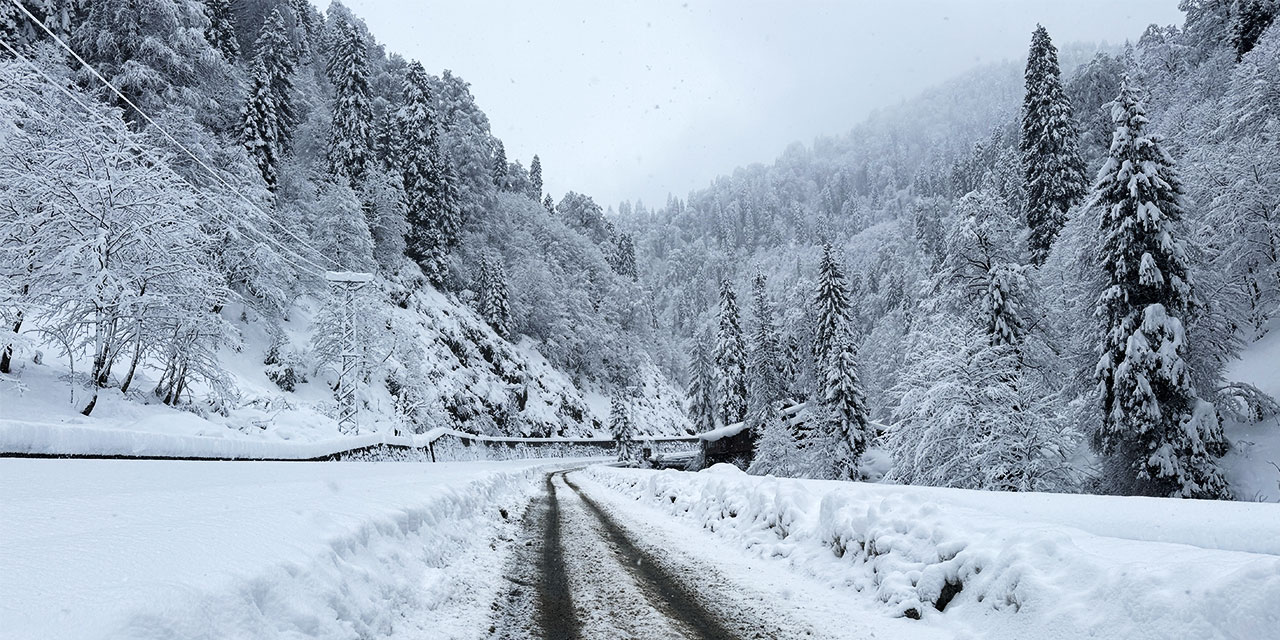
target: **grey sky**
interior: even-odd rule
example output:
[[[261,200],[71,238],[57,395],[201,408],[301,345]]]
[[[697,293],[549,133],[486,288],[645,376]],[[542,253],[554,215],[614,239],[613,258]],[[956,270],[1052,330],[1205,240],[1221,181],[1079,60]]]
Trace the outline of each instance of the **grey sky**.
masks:
[[[800,0],[769,2],[757,0],[568,0],[560,2],[525,0],[346,0],[390,50],[420,61],[433,73],[448,68],[465,78],[511,158],[527,163],[535,152],[542,158],[546,188],[558,198],[569,189],[589,194],[605,206],[639,198],[652,205],[663,204],[669,191],[681,196],[740,165],[774,159],[790,142],[847,131],[876,107],[888,106],[982,62],[1023,57],[1034,25],[1042,22],[1057,43],[1080,41],[1117,43],[1137,38],[1148,23],[1180,23],[1177,0],[861,0],[846,2]]]

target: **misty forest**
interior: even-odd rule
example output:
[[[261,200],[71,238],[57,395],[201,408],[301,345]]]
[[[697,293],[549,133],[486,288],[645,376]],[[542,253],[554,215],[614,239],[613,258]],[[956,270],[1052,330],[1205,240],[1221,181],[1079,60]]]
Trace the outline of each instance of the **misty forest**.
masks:
[[[289,559],[305,576],[258,578],[275,599],[244,619],[238,598],[203,584],[167,610],[203,612],[192,619],[148,608],[170,565],[130,565],[91,554],[44,575],[0,550],[0,600],[18,601],[55,578],[98,590],[93,575],[140,571],[116,603],[71,600],[84,621],[0,606],[0,625],[32,637],[277,637],[537,637],[799,637],[944,636],[966,628],[982,637],[1134,636],[1130,609],[1153,611],[1152,637],[1277,637],[1280,621],[1255,607],[1280,593],[1279,513],[1280,440],[1280,34],[1276,0],[1181,0],[1182,24],[1152,25],[1121,45],[1055,41],[1052,23],[1027,27],[1025,58],[985,64],[820,138],[790,145],[769,163],[719,167],[721,178],[662,202],[596,202],[587,187],[550,194],[543,175],[575,181],[551,161],[508,155],[468,84],[445,59],[413,60],[389,49],[351,8],[294,0],[0,0],[0,465],[0,538],[47,545],[47,509],[137,511],[130,539],[164,538],[180,557],[223,502],[260,504],[280,538],[315,541],[288,551],[207,548],[209,571],[237,552],[264,568]],[[730,615],[757,606],[681,582],[680,571],[628,573],[598,630],[575,563],[624,551],[668,568],[717,545],[735,560],[703,558],[729,584],[762,566],[758,598],[784,614]],[[707,540],[645,538],[644,518],[691,522]],[[868,612],[851,632],[818,610],[838,597]],[[779,597],[777,574],[795,571],[825,585],[808,602],[804,585]],[[234,460],[358,461],[350,465],[288,463],[263,476]],[[307,521],[288,506],[351,513],[345,525]],[[176,492],[169,508],[133,492],[135,482]],[[633,619],[610,608],[632,597],[653,606]],[[1162,566],[1205,566],[1214,588]],[[485,570],[540,586],[511,592]],[[251,526],[228,515],[218,541]],[[163,458],[137,479],[118,468]],[[694,613],[654,597],[705,602]],[[1118,537],[1137,549],[1119,565]],[[76,505],[84,486],[107,492]],[[555,588],[574,595],[557,614]],[[231,583],[260,575],[241,566]],[[233,486],[266,486],[253,498]]]

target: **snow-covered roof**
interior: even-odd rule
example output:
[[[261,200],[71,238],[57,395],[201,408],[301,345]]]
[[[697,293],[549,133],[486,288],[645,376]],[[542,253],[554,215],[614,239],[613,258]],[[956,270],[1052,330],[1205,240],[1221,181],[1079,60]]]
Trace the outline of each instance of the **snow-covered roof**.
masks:
[[[739,422],[705,432],[698,435],[699,440],[710,442],[737,435],[743,431],[746,427],[746,422]]]

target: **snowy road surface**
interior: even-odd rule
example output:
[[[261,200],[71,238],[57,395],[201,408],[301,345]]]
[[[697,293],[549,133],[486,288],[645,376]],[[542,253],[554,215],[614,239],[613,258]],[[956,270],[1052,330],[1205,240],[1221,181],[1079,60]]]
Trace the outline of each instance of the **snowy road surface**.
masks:
[[[666,518],[654,523],[638,518],[634,508],[619,508],[616,494],[576,472],[549,474],[522,520],[523,529],[506,569],[510,586],[497,604],[491,637],[503,640],[652,639],[840,638],[850,640],[881,637],[908,638],[949,637],[938,629],[892,619],[814,581],[792,574],[770,562],[699,546],[714,541],[703,532],[687,530]]]

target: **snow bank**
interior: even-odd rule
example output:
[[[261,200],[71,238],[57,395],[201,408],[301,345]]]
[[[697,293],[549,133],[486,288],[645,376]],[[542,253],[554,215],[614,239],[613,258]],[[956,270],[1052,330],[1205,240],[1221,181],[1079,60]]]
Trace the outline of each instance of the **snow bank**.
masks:
[[[764,557],[776,557],[839,588],[850,588],[876,597],[893,615],[959,617],[975,621],[975,628],[1004,627],[1032,637],[1166,638],[1276,638],[1280,616],[1273,604],[1280,599],[1280,506],[1263,504],[1044,494],[1012,494],[752,477],[735,474],[662,472],[596,467],[588,471],[591,478],[634,499],[647,501],[672,515],[694,521],[724,539]]]
[[[501,579],[502,552],[489,544],[509,532],[541,470],[563,463],[525,462],[422,465],[346,463],[325,464],[78,460],[0,460],[0,638],[229,638],[482,637],[487,627],[488,607]]]

